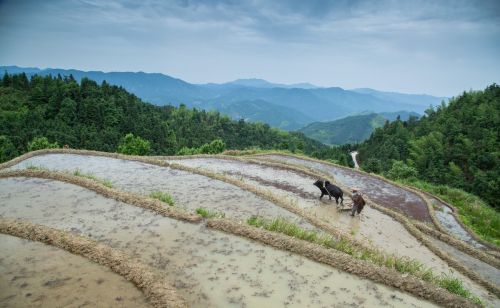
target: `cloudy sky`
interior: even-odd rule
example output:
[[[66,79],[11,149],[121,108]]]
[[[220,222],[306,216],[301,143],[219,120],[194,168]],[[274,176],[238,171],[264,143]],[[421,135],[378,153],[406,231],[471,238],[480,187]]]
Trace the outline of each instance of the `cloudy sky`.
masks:
[[[286,83],[309,82],[321,86],[339,86],[345,88],[369,87],[382,90],[452,96],[469,89],[481,89],[494,82],[500,83],[500,1],[444,0],[329,1],[307,0],[278,1],[246,0],[178,0],[106,1],[88,0],[42,1],[0,0],[0,65],[10,65],[78,69],[85,70],[161,72],[193,83],[224,82],[240,78],[262,78],[273,82]]]

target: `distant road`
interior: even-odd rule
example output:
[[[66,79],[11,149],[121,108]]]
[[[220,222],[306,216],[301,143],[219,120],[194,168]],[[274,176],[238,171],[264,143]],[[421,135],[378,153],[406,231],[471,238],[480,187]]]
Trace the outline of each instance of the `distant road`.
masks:
[[[357,162],[356,157],[358,153],[357,151],[350,152],[351,155],[355,166],[354,168],[357,169],[359,169],[359,166]]]

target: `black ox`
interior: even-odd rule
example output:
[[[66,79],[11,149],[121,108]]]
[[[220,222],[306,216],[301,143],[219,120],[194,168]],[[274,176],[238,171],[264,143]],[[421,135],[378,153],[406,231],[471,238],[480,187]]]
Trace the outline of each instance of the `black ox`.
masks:
[[[330,200],[334,197],[337,205],[339,204],[338,200],[340,197],[341,201],[340,204],[343,205],[343,191],[337,186],[332,184],[328,181],[317,180],[313,185],[314,185],[320,189],[321,193],[321,195],[319,199],[321,200],[324,195],[328,195]]]

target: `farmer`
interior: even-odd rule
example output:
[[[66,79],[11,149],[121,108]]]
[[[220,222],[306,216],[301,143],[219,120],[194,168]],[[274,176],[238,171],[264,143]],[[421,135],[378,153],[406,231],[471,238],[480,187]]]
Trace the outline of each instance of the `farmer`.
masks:
[[[351,216],[355,216],[356,211],[357,212],[359,216],[366,203],[362,196],[362,194],[360,193],[358,188],[352,188],[352,194],[351,198],[353,202],[353,206],[351,212]]]

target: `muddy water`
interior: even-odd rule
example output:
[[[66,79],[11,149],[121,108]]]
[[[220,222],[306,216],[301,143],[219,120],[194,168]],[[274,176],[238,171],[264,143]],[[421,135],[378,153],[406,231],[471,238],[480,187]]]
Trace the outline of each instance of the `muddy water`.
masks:
[[[171,160],[170,161],[192,167],[201,168],[220,173],[236,178],[241,178],[247,183],[268,190],[284,199],[290,200],[296,205],[313,213],[319,218],[326,222],[334,225],[358,239],[363,241],[368,240],[376,247],[390,253],[417,259],[427,266],[442,272],[448,272],[449,268],[424,246],[424,247],[398,222],[392,218],[366,206],[361,217],[351,218],[348,205],[352,202],[346,197],[345,203],[347,211],[339,211],[334,200],[330,201],[326,196],[323,201],[319,201],[319,189],[312,184],[314,179],[291,171],[250,163],[212,158],[191,158],[193,159]]]
[[[142,293],[131,283],[124,278],[112,272],[106,267],[101,266],[82,257],[74,255],[63,250],[36,242],[32,242],[12,236],[0,234],[0,307],[80,307],[84,306],[93,307],[149,307]]]
[[[381,205],[401,211],[413,219],[427,222],[431,222],[431,218],[424,200],[417,195],[413,193],[374,177],[361,173],[355,171],[307,160],[289,156],[272,154],[273,155],[264,155],[258,156],[270,159],[283,161],[294,164],[302,165],[329,173],[339,182],[348,187],[357,187],[363,191],[371,200]]]
[[[223,212],[228,217],[245,220],[254,215],[269,217],[275,217],[280,216],[297,223],[303,227],[311,229],[311,225],[306,222],[301,218],[255,195],[230,184],[211,179],[207,177],[178,170],[137,162],[104,157],[100,157],[65,154],[49,154],[28,159],[9,169],[22,169],[28,166],[42,166],[51,170],[68,171],[80,170],[84,173],[91,173],[97,177],[109,179],[116,188],[136,193],[148,195],[153,191],[163,191],[171,194],[177,206],[185,208],[192,212],[197,208],[202,207]]]
[[[396,307],[428,307],[432,304],[383,285],[374,283],[292,254],[274,249],[248,240],[205,228],[202,224],[192,224],[174,220],[100,196],[90,191],[74,185],[48,180],[21,178],[0,179],[0,216],[27,219],[33,222],[89,236],[138,258],[154,267],[175,285],[190,307],[305,307],[309,306],[324,307],[352,306],[359,307],[389,306]]]
[[[432,241],[436,245],[454,257],[463,264],[487,280],[491,281],[493,284],[500,285],[500,270],[488,264],[483,262],[479,262],[474,258],[466,254],[452,246],[442,242],[432,237],[427,238]]]
[[[453,236],[460,240],[464,241],[477,248],[485,249],[486,247],[474,239],[458,222],[455,217],[452,213],[452,209],[438,200],[428,195],[427,196],[435,208],[435,214],[441,225],[447,231]]]
[[[275,188],[290,192],[290,197],[294,197],[297,195],[305,199],[317,200],[320,195],[319,189],[312,184],[319,178],[314,178],[300,173],[275,167],[243,162],[224,159],[210,158],[192,158],[188,159],[170,159],[165,161],[196,168],[200,168],[220,173],[239,179],[243,179],[245,182],[250,181],[257,182],[266,187]],[[314,205],[320,205],[318,200]]]

